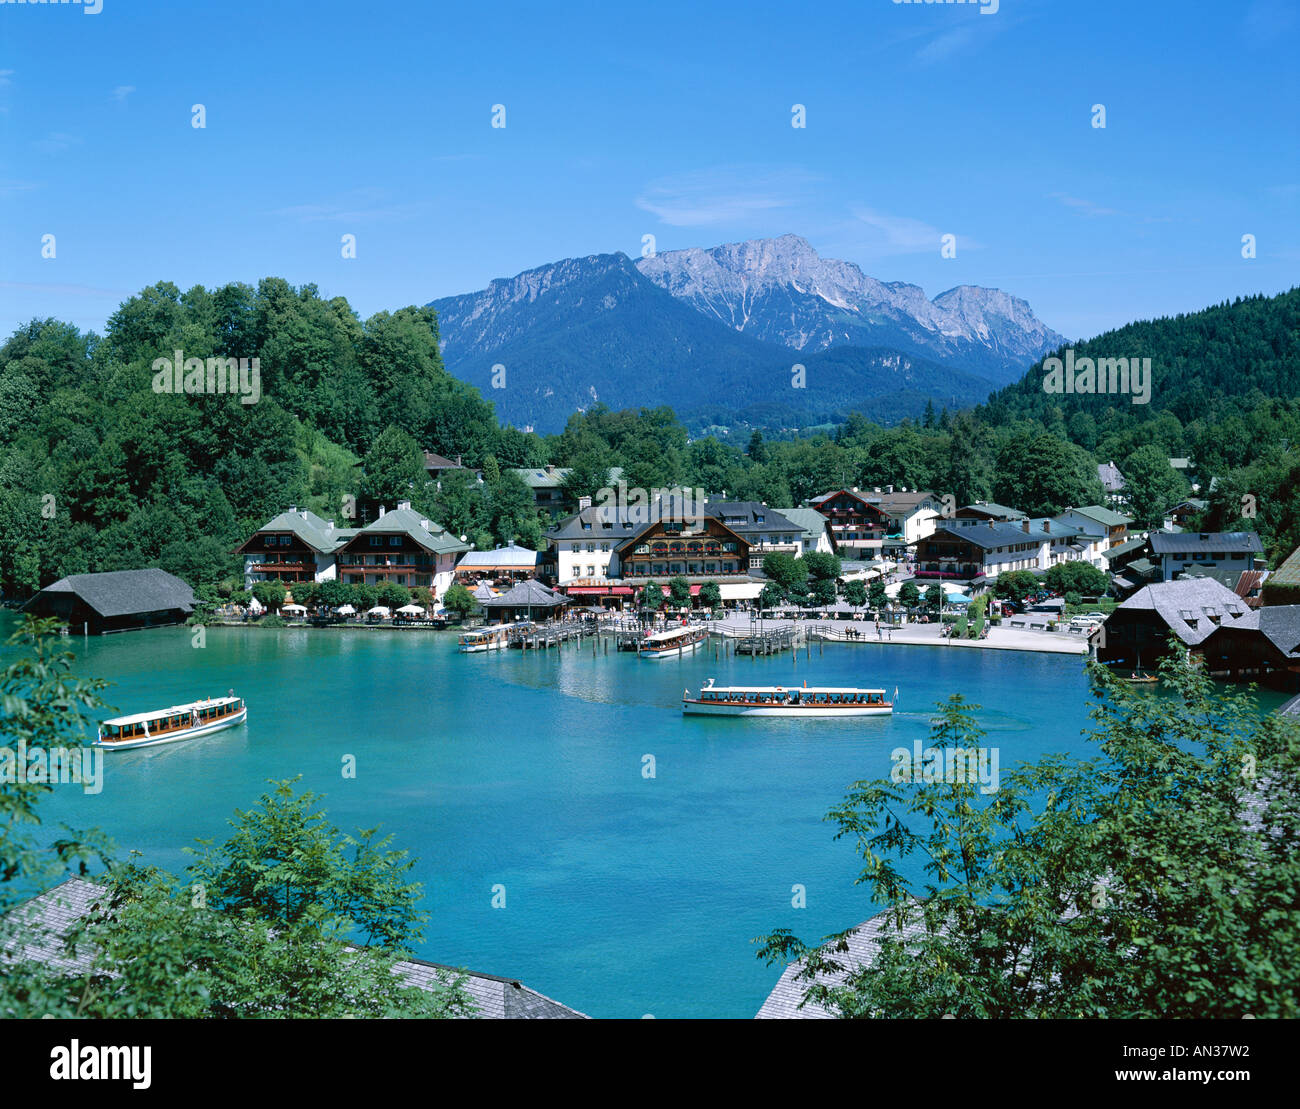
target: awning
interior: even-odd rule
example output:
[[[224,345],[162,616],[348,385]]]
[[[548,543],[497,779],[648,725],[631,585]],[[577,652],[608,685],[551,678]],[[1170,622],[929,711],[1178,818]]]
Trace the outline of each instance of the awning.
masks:
[[[618,596],[631,596],[634,592],[633,587],[623,586],[604,586],[600,587],[564,587],[567,595],[607,596],[611,595]]]
[[[757,598],[761,593],[763,587],[762,583],[738,583],[732,584],[720,583],[719,588],[722,600],[752,600]]]

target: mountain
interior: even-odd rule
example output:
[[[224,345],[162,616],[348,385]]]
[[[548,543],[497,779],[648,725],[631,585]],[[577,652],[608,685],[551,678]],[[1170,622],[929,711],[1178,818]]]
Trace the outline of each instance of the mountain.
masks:
[[[708,251],[674,251],[635,263],[621,252],[568,259],[490,283],[486,290],[432,301],[439,318],[444,366],[455,376],[479,388],[505,422],[546,432],[561,429],[571,413],[601,402],[615,408],[670,404],[682,417],[748,412],[763,426],[802,426],[857,409],[886,422],[920,414],[931,399],[937,406],[975,403],[1008,378],[1011,351],[1036,344],[1047,350],[1060,339],[1037,322],[1024,302],[996,291],[962,287],[929,301],[915,285],[881,285],[848,263],[821,260],[803,239],[787,236]],[[795,363],[806,366],[806,388],[792,387]],[[495,365],[505,366],[504,382],[493,382]],[[1032,358],[1022,357],[1013,376],[1019,376]]]
[[[801,351],[819,351],[838,346],[887,346],[965,369],[1000,385],[1016,380],[1029,364],[1065,341],[1035,318],[1026,301],[994,289],[960,285],[929,300],[919,286],[902,283],[884,283],[867,276],[853,263],[822,258],[805,239],[789,233],[778,238],[664,252],[637,262],[640,272],[679,299],[738,332]]]

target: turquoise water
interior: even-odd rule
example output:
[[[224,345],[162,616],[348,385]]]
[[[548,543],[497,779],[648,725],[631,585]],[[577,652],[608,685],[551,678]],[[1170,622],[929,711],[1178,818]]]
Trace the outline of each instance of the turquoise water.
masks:
[[[860,860],[821,818],[856,779],[888,775],[890,750],[928,737],[932,705],[956,690],[983,706],[978,715],[1003,768],[1050,750],[1087,753],[1086,680],[1075,656],[873,644],[831,645],[793,659],[714,658],[711,649],[683,660],[651,662],[583,649],[460,655],[449,634],[212,628],[202,650],[179,627],[69,642],[79,655],[77,672],[113,680],[108,699],[119,711],[137,711],[235,689],[251,706],[247,725],[187,744],[109,755],[102,794],[62,785],[43,805],[43,820],[98,827],[155,863],[180,871],[195,837],[223,837],[233,809],[253,804],[267,780],[302,775],[302,785],[325,794],[330,819],[345,830],[379,824],[416,857],[431,917],[419,955],[512,978],[597,1017],[752,1017],[781,972],[756,960],[751,939],[783,926],[810,940],[859,922],[874,911],[864,888],[853,886]],[[868,684],[901,689],[893,718],[819,721],[683,718],[679,698],[710,675],[723,684]],[[795,884],[806,888],[807,908],[790,906]],[[356,756],[357,778],[341,777],[346,755]],[[505,909],[490,904],[497,884],[506,886]],[[645,754],[654,755],[656,777],[642,777]]]

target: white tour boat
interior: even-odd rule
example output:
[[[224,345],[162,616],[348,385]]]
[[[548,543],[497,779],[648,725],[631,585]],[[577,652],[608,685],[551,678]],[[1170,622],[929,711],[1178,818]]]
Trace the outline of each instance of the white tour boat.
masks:
[[[672,657],[679,658],[697,649],[708,638],[708,629],[702,625],[685,625],[649,635],[639,644],[638,651],[639,658],[659,659]]]
[[[504,649],[509,646],[510,637],[514,633],[531,629],[532,625],[526,622],[493,625],[462,632],[458,639],[460,653],[474,653]]]
[[[886,698],[886,690],[854,687],[717,687],[711,678],[695,698],[691,697],[689,689],[685,691],[682,704],[683,713],[711,715],[751,716],[837,717],[890,715],[894,704]]]
[[[232,692],[228,695],[184,704],[165,709],[118,717],[104,721],[99,727],[95,745],[108,749],[128,749],[168,743],[196,737],[234,726],[247,719],[247,705]]]

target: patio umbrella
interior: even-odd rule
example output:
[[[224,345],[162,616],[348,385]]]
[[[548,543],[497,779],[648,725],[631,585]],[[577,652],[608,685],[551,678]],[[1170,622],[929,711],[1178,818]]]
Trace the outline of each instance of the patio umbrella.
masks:
[[[417,605],[413,604],[408,604],[397,609],[397,613],[412,615],[427,615],[424,609]]]
[[[372,609],[368,610],[367,615],[377,615],[383,617],[387,617],[391,615],[390,609],[384,606],[375,605]]]
[[[282,611],[287,612],[306,612],[307,610],[305,606],[294,603],[283,605]]]
[[[350,604],[345,604],[336,610],[337,614],[342,615],[351,615],[356,613],[356,609]]]

